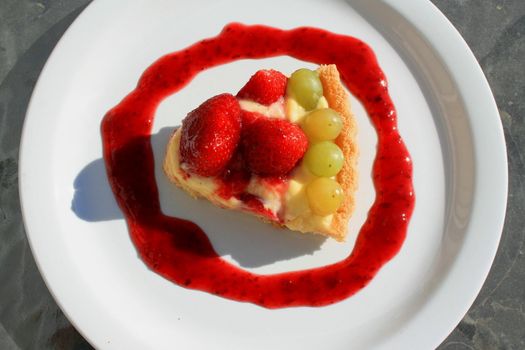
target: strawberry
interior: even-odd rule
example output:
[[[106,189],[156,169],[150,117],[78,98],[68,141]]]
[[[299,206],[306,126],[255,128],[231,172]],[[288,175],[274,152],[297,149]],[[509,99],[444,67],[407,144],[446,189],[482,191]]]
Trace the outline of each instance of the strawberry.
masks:
[[[259,118],[244,128],[242,134],[242,150],[245,161],[251,172],[263,176],[278,176],[285,175],[291,171],[303,156],[308,146],[308,139],[300,127],[286,120],[271,118]]]
[[[280,72],[275,70],[259,70],[254,74],[242,89],[238,92],[237,97],[241,99],[249,99],[264,105],[269,105],[276,101],[286,93],[287,77]]]
[[[239,149],[235,153],[220,177],[222,183],[217,192],[221,196],[226,199],[236,196],[244,192],[250,181],[251,174],[244,164],[244,159],[242,158],[242,154]]]
[[[190,112],[182,122],[180,149],[181,161],[189,171],[202,176],[216,176],[223,171],[234,154],[240,139],[241,123],[241,113],[239,104],[236,98],[230,94],[221,94],[207,100],[194,110]]]
[[[242,128],[244,129],[249,125],[259,118],[263,117],[264,119],[265,117],[265,116],[257,112],[251,112],[243,110],[241,110],[241,114]]]

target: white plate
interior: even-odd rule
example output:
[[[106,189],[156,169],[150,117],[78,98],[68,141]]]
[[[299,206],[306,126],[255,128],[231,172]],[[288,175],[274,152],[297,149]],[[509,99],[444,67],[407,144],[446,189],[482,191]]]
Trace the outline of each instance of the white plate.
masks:
[[[296,1],[163,1],[137,0],[125,2],[100,0],[89,6],[62,38],[41,74],[27,113],[22,142],[20,168],[21,197],[27,233],[39,268],[55,298],[75,326],[98,349],[228,348],[232,349],[405,348],[429,348],[437,346],[457,324],[475,298],[487,274],[497,248],[504,217],[507,188],[507,168],[504,138],[495,103],[479,65],[458,33],[431,3],[424,1]],[[101,155],[100,123],[104,113],[132,90],[143,70],[160,56],[218,33],[227,22],[261,23],[282,28],[308,25],[355,36],[370,44],[388,78],[391,95],[398,110],[400,131],[413,157],[416,207],[404,246],[367,287],[349,299],[328,307],[269,310],[250,304],[236,302],[174,285],[146,268],[135,251],[107,183]],[[168,214],[192,219],[206,230],[219,254],[239,265],[262,274],[324,265],[347,256],[374,196],[370,173],[377,138],[360,104],[353,100],[360,127],[359,143],[362,151],[357,211],[350,225],[351,240],[344,245],[276,230],[243,215],[215,208],[202,201],[194,201],[168,184],[156,166],[163,210]],[[184,91],[165,100],[157,111],[153,141],[157,165],[170,127],[177,125],[185,114],[209,96],[224,91],[235,92],[256,69],[272,66],[287,73],[306,64],[284,57],[257,61],[247,59],[201,73]],[[246,226],[253,228],[249,234],[240,234]]]

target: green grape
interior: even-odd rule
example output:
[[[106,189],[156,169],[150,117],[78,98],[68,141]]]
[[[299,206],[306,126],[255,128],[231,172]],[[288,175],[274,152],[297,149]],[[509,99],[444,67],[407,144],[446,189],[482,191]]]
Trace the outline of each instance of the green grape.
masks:
[[[317,72],[304,68],[294,71],[287,82],[287,94],[294,98],[305,110],[311,110],[317,107],[319,98],[323,96],[323,88]]]
[[[304,160],[307,167],[314,175],[322,177],[328,177],[335,176],[342,168],[344,160],[344,155],[340,148],[332,142],[328,141],[322,141],[314,144],[309,147],[304,157]]]
[[[337,112],[329,108],[322,108],[314,111],[307,115],[304,120],[302,126],[303,130],[310,140],[322,141],[327,140],[334,140],[339,134],[343,126],[342,120]]]
[[[315,214],[323,216],[334,213],[342,204],[344,197],[344,192],[340,184],[334,180],[329,178],[317,178],[317,179],[308,184],[306,188],[306,192],[310,208]]]

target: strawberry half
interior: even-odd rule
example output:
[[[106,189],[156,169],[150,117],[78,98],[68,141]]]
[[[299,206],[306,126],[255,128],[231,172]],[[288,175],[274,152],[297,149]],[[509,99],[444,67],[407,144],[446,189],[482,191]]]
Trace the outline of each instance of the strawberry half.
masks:
[[[238,92],[237,97],[241,99],[249,99],[264,105],[269,105],[277,101],[281,97],[285,95],[287,83],[287,77],[280,72],[275,70],[259,70],[254,74],[242,89]]]
[[[242,149],[244,158],[248,167],[252,173],[263,176],[279,176],[288,174],[303,156],[308,146],[308,139],[300,127],[286,120],[271,118],[258,118],[243,129],[242,136]]]
[[[180,149],[181,162],[185,165],[188,171],[203,176],[215,176],[220,174],[226,167],[234,154],[240,139],[241,123],[241,112],[239,104],[236,98],[230,94],[221,94],[209,99],[188,114],[182,123]]]

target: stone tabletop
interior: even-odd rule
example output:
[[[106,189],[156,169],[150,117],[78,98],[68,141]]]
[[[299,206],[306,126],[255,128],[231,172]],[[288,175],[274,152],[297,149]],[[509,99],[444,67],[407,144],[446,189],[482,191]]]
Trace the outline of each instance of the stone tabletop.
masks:
[[[88,4],[88,0],[0,0],[0,349],[91,349],[91,347],[70,324],[53,299],[42,280],[30,251],[23,227],[19,201],[17,175],[20,134],[30,96],[41,69],[56,43],[68,27]],[[525,0],[432,0],[434,4],[446,15],[462,34],[482,66],[496,98],[505,132],[509,163],[509,194],[506,220],[501,242],[494,264],[482,290],[468,313],[438,349],[525,349],[525,178]]]

